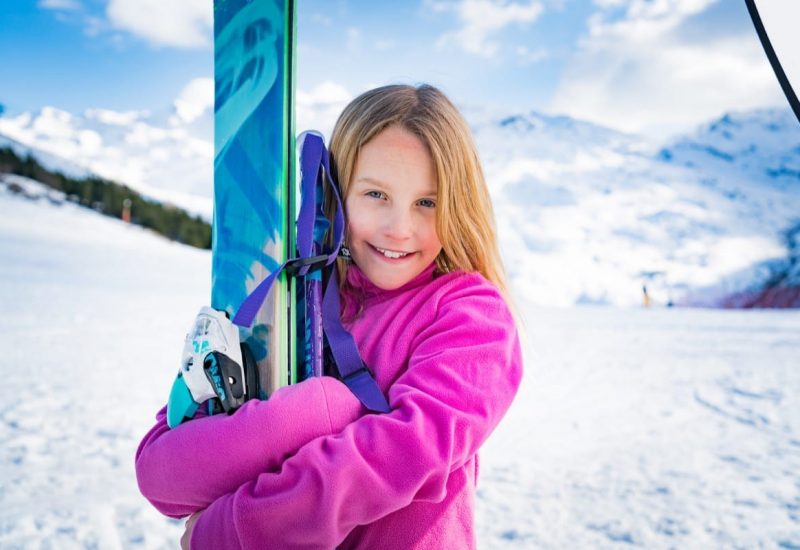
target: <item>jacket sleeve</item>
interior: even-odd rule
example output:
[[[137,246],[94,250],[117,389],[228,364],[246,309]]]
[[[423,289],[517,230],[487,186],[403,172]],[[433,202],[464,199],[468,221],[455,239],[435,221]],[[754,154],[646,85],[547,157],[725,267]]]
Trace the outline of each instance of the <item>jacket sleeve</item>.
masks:
[[[521,380],[522,368],[520,345],[513,318],[497,291],[484,282],[455,290],[441,300],[435,322],[415,338],[407,371],[392,385],[389,392],[390,414],[363,416],[337,434],[313,440],[285,462],[279,472],[263,473],[215,502],[202,513],[194,527],[191,548],[256,548],[271,544],[283,548],[335,548],[356,525],[368,524],[415,501],[439,502],[445,498],[448,475],[475,454],[508,409]]]
[[[330,376],[312,379],[278,390],[266,401],[251,400],[231,416],[222,414],[211,416],[200,414],[192,420],[172,429],[167,426],[165,407],[157,415],[157,422],[140,443],[135,461],[137,479],[141,493],[161,512],[171,517],[179,518],[204,509],[221,496],[228,494],[263,472],[275,471],[286,458],[315,438],[339,432],[363,412],[361,405],[345,385]]]

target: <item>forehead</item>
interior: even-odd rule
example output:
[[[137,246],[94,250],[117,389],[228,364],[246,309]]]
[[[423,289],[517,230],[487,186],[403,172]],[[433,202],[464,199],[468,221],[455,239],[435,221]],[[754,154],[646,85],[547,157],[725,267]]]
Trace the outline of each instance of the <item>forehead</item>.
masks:
[[[353,184],[366,183],[380,184],[388,186],[412,187],[419,190],[436,192],[437,180],[433,160],[427,147],[418,136],[400,127],[392,126],[381,132],[362,147],[357,158],[353,178]]]

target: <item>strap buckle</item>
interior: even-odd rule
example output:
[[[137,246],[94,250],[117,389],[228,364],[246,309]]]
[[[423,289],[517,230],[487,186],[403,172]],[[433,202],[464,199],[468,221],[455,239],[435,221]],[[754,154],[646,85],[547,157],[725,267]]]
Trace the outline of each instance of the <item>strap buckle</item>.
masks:
[[[355,379],[365,375],[372,378],[373,376],[371,371],[362,360],[361,368],[354,371],[341,378],[342,382],[346,384],[351,381]]]
[[[341,378],[342,381],[356,396],[369,411],[379,413],[386,413],[390,412],[390,408],[385,396],[383,395],[376,382],[371,371],[362,361],[361,368]]]
[[[321,269],[327,265],[329,259],[328,255],[324,254],[305,258],[294,258],[287,261],[284,267],[284,271],[289,275],[297,277],[299,273],[302,276]]]

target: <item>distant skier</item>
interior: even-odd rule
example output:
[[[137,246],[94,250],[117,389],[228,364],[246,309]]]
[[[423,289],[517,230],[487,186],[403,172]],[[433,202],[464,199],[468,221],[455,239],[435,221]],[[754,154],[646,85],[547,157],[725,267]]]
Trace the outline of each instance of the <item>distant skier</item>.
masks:
[[[506,413],[522,377],[520,342],[511,311],[494,229],[492,208],[478,154],[466,122],[450,101],[435,87],[394,85],[367,91],[347,106],[338,120],[331,139],[333,170],[340,181],[348,217],[346,239],[352,260],[338,259],[342,318],[390,405],[389,414],[368,414],[348,388],[332,376],[317,377],[278,390],[266,401],[250,400],[233,415],[205,416],[202,406],[193,419],[170,430],[163,408],[135,454],[140,491],[162,512],[177,519],[191,514],[181,543],[183,548],[451,549],[475,548],[474,509],[479,449]]]
[[[131,199],[127,198],[123,200],[123,208],[121,218],[125,223],[131,223],[131,209],[132,203]]]
[[[646,285],[642,285],[643,301],[643,307],[647,308],[650,306],[651,300],[650,302],[650,297],[647,290],[647,286]]]

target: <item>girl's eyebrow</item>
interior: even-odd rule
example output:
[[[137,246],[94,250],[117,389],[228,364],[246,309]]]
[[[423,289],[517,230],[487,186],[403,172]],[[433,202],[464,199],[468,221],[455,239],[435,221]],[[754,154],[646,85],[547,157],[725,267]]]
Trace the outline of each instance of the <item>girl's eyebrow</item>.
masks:
[[[391,189],[391,186],[385,183],[380,180],[367,176],[361,176],[356,179],[354,183],[357,183],[361,182],[369,184],[374,185],[383,189]],[[426,196],[430,196],[437,197],[437,190],[434,188],[428,188],[421,195]]]
[[[357,177],[356,182],[362,182],[380,186],[383,187],[389,187],[381,181],[371,177],[367,176],[362,176],[358,178]]]

